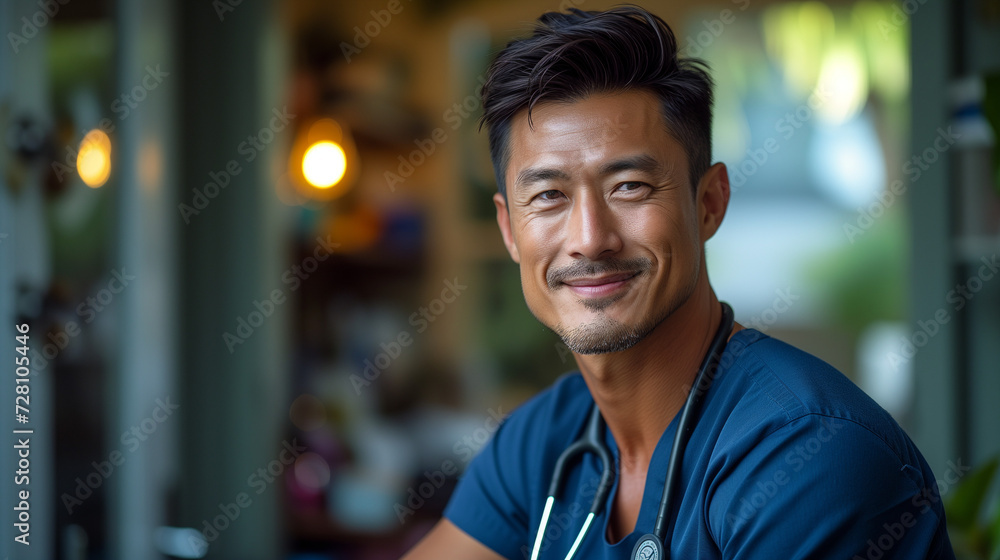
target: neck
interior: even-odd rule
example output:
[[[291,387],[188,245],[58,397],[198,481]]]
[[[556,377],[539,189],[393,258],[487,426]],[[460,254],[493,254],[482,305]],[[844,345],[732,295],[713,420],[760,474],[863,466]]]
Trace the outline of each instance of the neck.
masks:
[[[699,368],[721,321],[722,311],[718,299],[707,282],[702,282],[685,302],[638,344],[624,352],[590,355],[574,355],[589,389],[617,443],[621,468],[627,470],[637,467],[644,472],[664,431],[682,407]]]

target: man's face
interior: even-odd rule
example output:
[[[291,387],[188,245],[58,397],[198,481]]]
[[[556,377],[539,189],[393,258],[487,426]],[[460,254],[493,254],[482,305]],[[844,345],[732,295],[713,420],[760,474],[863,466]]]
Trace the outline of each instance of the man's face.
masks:
[[[575,102],[540,104],[533,109],[531,128],[524,110],[513,119],[509,138],[511,155],[507,170],[507,200],[497,193],[498,220],[511,256],[520,266],[522,285],[528,307],[539,320],[560,335],[573,352],[585,354],[622,351],[636,344],[689,298],[701,270],[702,246],[698,207],[688,179],[688,161],[683,147],[667,132],[656,96],[643,90],[616,94],[594,95]]]

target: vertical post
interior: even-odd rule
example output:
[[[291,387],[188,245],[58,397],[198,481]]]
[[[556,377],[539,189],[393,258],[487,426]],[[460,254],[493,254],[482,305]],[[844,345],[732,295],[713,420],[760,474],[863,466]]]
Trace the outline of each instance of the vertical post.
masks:
[[[910,273],[911,285],[909,310],[912,328],[917,320],[930,318],[946,304],[946,295],[953,283],[951,263],[953,262],[950,209],[953,190],[949,188],[950,167],[945,157],[924,170],[917,185],[909,190],[911,253]],[[939,127],[946,127],[948,122],[948,84],[951,78],[952,49],[957,38],[952,35],[949,2],[927,2],[912,14],[911,22],[910,61],[912,72],[910,154],[918,154],[933,143]],[[959,415],[955,365],[956,330],[950,325],[927,343],[914,360],[915,401],[914,406],[914,437],[930,465],[938,475],[942,474],[948,461],[958,458]]]
[[[176,237],[178,229],[171,186],[176,184],[175,127],[175,98],[179,73],[173,54],[175,31],[172,4],[150,0],[119,0],[114,7],[116,43],[113,91],[116,99],[126,98],[128,111],[114,111],[106,116],[114,122],[113,173],[108,187],[115,190],[115,225],[113,269],[128,282],[117,297],[118,335],[113,373],[108,378],[107,440],[110,450],[119,450],[124,461],[108,481],[108,540],[111,558],[145,560],[161,559],[153,544],[155,528],[166,524],[170,486],[184,471],[172,452],[185,404],[179,399],[176,384]],[[144,431],[128,445],[122,444],[122,434],[135,426]]]
[[[54,488],[55,468],[55,412],[52,367],[39,372],[37,362],[30,366],[28,424],[20,424],[15,419],[15,357],[22,356],[15,351],[16,322],[22,313],[33,313],[20,304],[40,298],[51,282],[51,272],[42,183],[49,161],[13,179],[17,184],[8,183],[7,162],[0,166],[0,364],[0,462],[3,466],[0,488],[0,503],[6,510],[0,516],[4,523],[0,554],[27,560],[55,557],[55,508],[58,503]],[[47,127],[52,124],[48,75],[45,71],[51,16],[41,10],[36,2],[17,0],[0,3],[0,26],[4,40],[0,50],[0,133],[7,135],[10,117],[27,116]],[[27,491],[29,530],[28,547],[12,540],[22,532],[14,527],[14,507],[21,502],[20,491]],[[27,346],[38,356],[45,341],[45,333],[32,328]],[[15,482],[23,450],[28,453],[27,479]],[[14,448],[20,437],[29,439],[27,450]],[[13,434],[13,430],[31,429],[33,434]],[[6,157],[14,157],[5,144]]]
[[[991,239],[985,238],[986,243],[972,243],[983,248],[979,254],[963,251],[956,260],[957,281],[968,284],[969,290],[981,287],[960,313],[966,336],[959,338],[957,352],[961,354],[967,369],[964,386],[968,432],[968,462],[977,465],[1000,452],[1000,433],[995,429],[1000,421],[996,403],[1000,401],[1000,368],[997,364],[995,343],[1000,339],[1000,275],[994,271],[995,259],[1000,257],[1000,239],[995,236]],[[979,74],[1000,72],[1000,20],[985,20],[986,3],[965,1],[955,3],[956,15],[963,23],[957,36],[963,46],[961,66],[956,68],[955,75]],[[956,196],[969,186],[956,184],[952,191]],[[1000,142],[994,142],[994,162],[1000,152]],[[995,137],[1000,138],[1000,130],[994,130]]]
[[[274,69],[282,64],[276,26],[269,2],[208,2],[189,0],[181,3],[182,32],[178,36],[182,77],[179,144],[182,155],[178,201],[197,213],[174,212],[181,232],[180,371],[182,407],[179,508],[181,525],[199,529],[209,543],[208,558],[272,559],[280,557],[280,500],[285,477],[266,470],[282,451],[287,367],[282,340],[288,303],[274,305],[267,315],[256,305],[281,285],[280,272],[287,267],[282,251],[281,204],[272,191],[272,158],[281,158],[294,124],[273,91],[284,82]]]

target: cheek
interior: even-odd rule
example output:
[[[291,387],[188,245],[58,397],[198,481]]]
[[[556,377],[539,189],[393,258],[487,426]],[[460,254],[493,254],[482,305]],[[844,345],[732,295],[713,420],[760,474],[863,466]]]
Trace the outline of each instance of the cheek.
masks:
[[[689,252],[688,246],[697,242],[692,231],[692,226],[686,214],[657,207],[650,207],[642,212],[622,221],[624,231],[629,239],[637,240],[642,245],[657,253],[660,258],[669,258],[672,251]]]
[[[522,270],[529,274],[539,266],[545,266],[552,260],[552,256],[558,252],[561,226],[556,220],[530,219],[518,224],[516,237],[519,255],[521,259]]]
[[[677,216],[668,226],[668,233],[671,244],[671,250],[676,253],[678,259],[690,260],[698,251],[699,243],[698,231],[696,225],[686,216]]]
[[[527,303],[533,311],[537,312],[540,305],[544,305],[547,300],[545,294],[547,290],[546,273],[551,266],[559,250],[559,227],[544,220],[528,220],[517,225],[517,242],[520,261],[520,273],[522,289]]]

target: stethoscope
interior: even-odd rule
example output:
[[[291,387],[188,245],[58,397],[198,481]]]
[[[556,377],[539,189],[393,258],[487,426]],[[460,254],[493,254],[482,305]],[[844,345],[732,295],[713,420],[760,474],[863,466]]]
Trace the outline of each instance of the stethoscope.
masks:
[[[730,306],[722,301],[723,315],[721,323],[705,356],[680,414],[678,427],[669,458],[665,484],[653,532],[642,536],[634,546],[631,558],[635,560],[667,560],[663,543],[671,522],[671,507],[679,478],[683,454],[695,425],[697,411],[708,390],[734,324],[734,315]],[[578,455],[588,452],[596,453],[602,464],[603,470],[595,496],[583,525],[568,553],[565,560],[571,560],[588,531],[595,517],[599,515],[609,494],[613,481],[612,455],[604,439],[605,424],[596,403],[592,409],[584,433],[559,456],[555,466],[540,524],[532,550],[531,560],[537,560],[555,499],[568,471],[567,464]],[[712,369],[712,375],[706,375]]]

